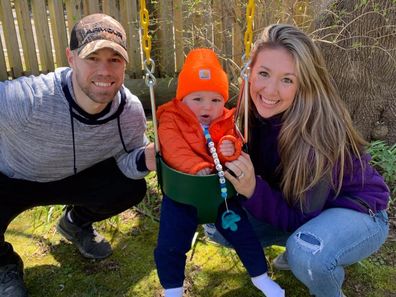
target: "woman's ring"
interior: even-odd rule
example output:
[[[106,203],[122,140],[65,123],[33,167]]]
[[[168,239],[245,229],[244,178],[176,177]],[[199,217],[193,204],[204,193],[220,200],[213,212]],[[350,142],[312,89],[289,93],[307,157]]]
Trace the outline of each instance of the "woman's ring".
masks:
[[[237,176],[238,181],[239,180],[243,178],[244,176],[244,172],[241,172],[241,174]]]

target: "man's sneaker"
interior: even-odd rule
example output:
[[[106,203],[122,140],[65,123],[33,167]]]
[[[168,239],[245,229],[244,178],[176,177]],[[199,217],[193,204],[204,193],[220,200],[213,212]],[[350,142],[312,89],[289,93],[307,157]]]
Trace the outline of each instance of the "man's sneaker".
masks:
[[[0,297],[28,297],[27,290],[24,284],[23,279],[23,265],[21,261],[20,263],[16,264],[11,264],[0,266]]]
[[[84,227],[80,227],[70,222],[67,217],[67,213],[65,211],[58,223],[57,227],[57,231],[64,237],[76,245],[82,255],[87,258],[94,259],[102,259],[107,257],[111,255],[112,251],[111,246],[101,235],[97,233],[91,225]]]
[[[283,252],[275,258],[272,262],[273,267],[279,270],[290,270],[290,266],[288,264],[286,252]]]

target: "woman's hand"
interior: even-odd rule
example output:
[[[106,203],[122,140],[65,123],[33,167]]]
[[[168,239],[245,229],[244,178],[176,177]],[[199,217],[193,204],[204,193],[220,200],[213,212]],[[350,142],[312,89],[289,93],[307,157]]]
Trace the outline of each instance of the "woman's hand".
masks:
[[[225,163],[225,166],[235,174],[235,178],[231,173],[226,170],[225,172],[225,176],[232,184],[238,193],[239,193],[249,199],[253,194],[256,184],[256,179],[255,175],[254,168],[249,155],[242,151],[240,157],[234,161]]]

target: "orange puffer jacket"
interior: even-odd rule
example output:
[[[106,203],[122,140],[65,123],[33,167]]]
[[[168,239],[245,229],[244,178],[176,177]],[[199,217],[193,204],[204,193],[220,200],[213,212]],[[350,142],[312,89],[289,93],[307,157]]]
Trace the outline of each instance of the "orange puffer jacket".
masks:
[[[158,123],[158,133],[162,157],[169,166],[179,171],[191,174],[196,174],[199,170],[210,167],[214,171],[214,165],[212,157],[208,150],[202,127],[193,112],[184,104],[178,100],[174,99],[159,107],[157,113]],[[224,108],[223,115],[212,123],[209,128],[210,135],[215,144],[221,163],[234,160],[240,155],[242,142],[238,137],[235,131],[234,124],[234,116],[235,109],[228,109]],[[231,140],[235,145],[235,153],[231,156],[224,157],[219,151],[218,146],[224,139]]]

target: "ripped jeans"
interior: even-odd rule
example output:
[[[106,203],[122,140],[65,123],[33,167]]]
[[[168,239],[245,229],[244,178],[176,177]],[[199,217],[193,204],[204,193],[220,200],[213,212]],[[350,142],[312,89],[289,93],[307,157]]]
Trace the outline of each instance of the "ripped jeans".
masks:
[[[287,259],[293,273],[309,290],[311,294],[317,297],[337,297],[342,296],[342,286],[345,275],[344,267],[357,262],[369,256],[380,248],[385,241],[389,231],[388,218],[385,210],[377,212],[374,217],[353,210],[342,208],[332,208],[326,210],[300,227],[293,233],[284,232],[251,216],[250,221],[264,247],[275,244],[286,246]],[[225,246],[230,246],[217,231],[208,235],[213,240]]]

